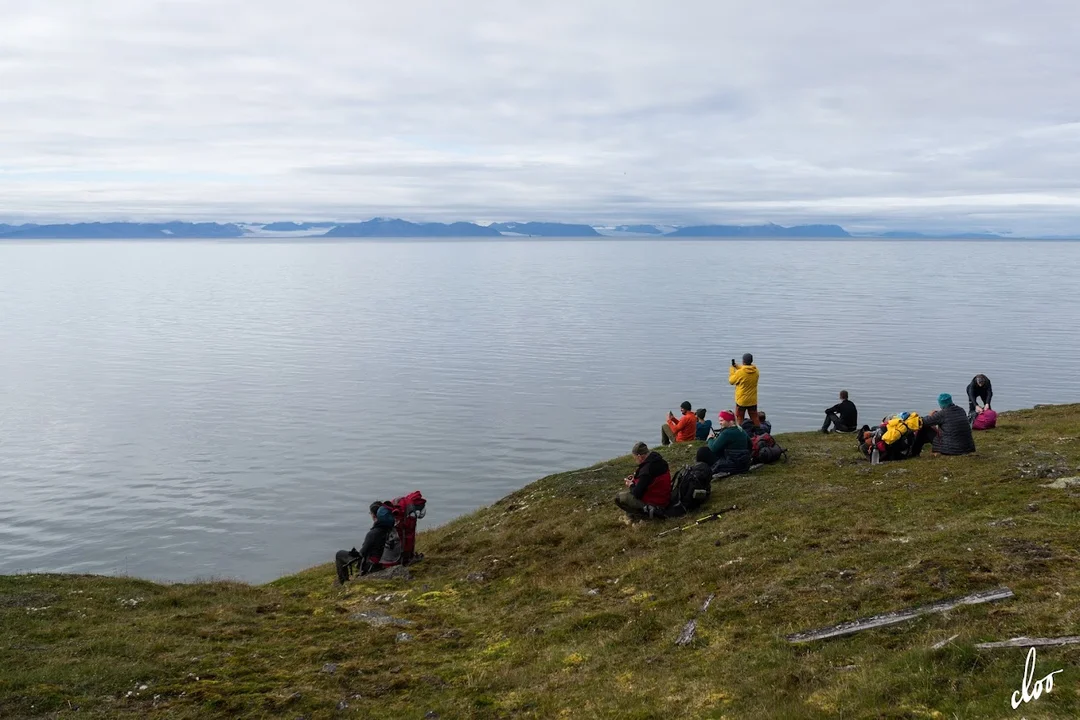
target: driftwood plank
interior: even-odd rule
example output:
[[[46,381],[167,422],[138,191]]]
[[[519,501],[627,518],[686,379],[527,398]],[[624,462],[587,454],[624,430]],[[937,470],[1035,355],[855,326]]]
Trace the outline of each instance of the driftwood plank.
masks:
[[[976,644],[975,647],[979,649],[1020,648],[1051,646],[1060,646],[1076,644],[1080,644],[1080,636],[1067,636],[1056,638],[1035,638],[1019,637],[1004,641],[981,643]]]
[[[963,605],[970,605],[1007,599],[1014,597],[1013,591],[1006,587],[973,594],[959,598],[941,601],[925,605],[838,624],[833,626],[787,635],[785,639],[795,644],[851,634],[865,630],[901,623],[923,615],[945,612]]]
[[[683,628],[675,642],[676,646],[685,646],[690,644],[693,640],[696,632],[697,622],[696,618],[689,621]],[[710,594],[704,602],[698,614],[705,613],[716,595]]]
[[[692,642],[696,632],[696,619],[691,619],[683,628],[675,642],[676,646],[684,646],[688,645]]]
[[[954,635],[944,640],[938,642],[931,646],[931,650],[939,650],[943,648],[954,640],[958,638],[960,634],[954,634]]]

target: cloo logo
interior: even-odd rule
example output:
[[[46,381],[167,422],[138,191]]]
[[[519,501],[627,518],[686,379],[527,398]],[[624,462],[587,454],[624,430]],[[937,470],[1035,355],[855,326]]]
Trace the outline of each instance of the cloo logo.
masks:
[[[1064,671],[1060,669],[1052,672],[1032,684],[1035,673],[1036,657],[1036,650],[1033,646],[1029,651],[1025,664],[1021,689],[1013,692],[1011,696],[1011,705],[1013,709],[1018,709],[1020,705],[1038,699],[1044,692],[1048,693],[1052,691],[1054,683],[1053,676]]]

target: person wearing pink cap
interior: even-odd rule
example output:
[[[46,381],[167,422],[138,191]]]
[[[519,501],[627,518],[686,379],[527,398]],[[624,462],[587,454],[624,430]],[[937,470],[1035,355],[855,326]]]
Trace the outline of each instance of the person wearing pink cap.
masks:
[[[713,472],[733,474],[744,472],[749,469],[751,459],[749,435],[737,424],[736,414],[726,410],[719,413],[721,431],[711,440],[707,444],[715,459],[713,463]]]

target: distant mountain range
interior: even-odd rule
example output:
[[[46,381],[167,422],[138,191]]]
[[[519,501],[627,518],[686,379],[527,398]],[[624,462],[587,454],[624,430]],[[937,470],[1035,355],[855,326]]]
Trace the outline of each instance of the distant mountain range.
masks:
[[[0,239],[137,239],[202,238],[238,238],[245,236],[244,229],[234,224],[174,222],[164,223],[85,223],[38,225],[30,224],[16,226],[0,225]]]
[[[512,222],[510,223],[495,223],[488,226],[503,234],[545,237],[588,237],[601,236],[591,225],[536,222],[528,222],[522,223]]]
[[[665,231],[653,225],[619,225],[614,228],[614,232],[645,235],[664,235]]]
[[[683,227],[665,235],[669,237],[690,238],[717,238],[721,237],[740,238],[850,238],[850,234],[838,225],[807,225],[787,227],[771,224],[752,226],[713,225]]]
[[[271,232],[293,232],[310,230],[320,228],[330,228],[335,227],[338,223],[330,222],[304,222],[300,223],[290,222],[276,222],[261,226],[263,230]]]
[[[91,223],[0,225],[0,239],[203,239],[259,237],[396,238],[467,238],[504,237],[577,238],[610,237],[730,238],[735,239],[810,238],[832,239],[861,238],[956,240],[986,240],[1009,239],[1009,236],[983,232],[939,234],[900,230],[877,233],[850,233],[839,225],[823,224],[784,226],[770,223],[762,225],[731,225],[661,226],[643,224],[604,226],[546,222],[508,222],[483,225],[471,222],[438,223],[434,222],[417,223],[395,218],[376,218],[355,223],[278,221],[266,224],[254,223],[193,223],[176,221],[161,223],[95,222]],[[1074,236],[1060,235],[1031,239],[1080,239],[1080,234]]]
[[[414,223],[399,219],[388,219],[376,218],[369,221],[336,225],[322,236],[327,237],[361,237],[394,238],[449,237],[501,237],[501,233],[493,227],[487,227],[467,222],[457,222],[448,224],[438,223]]]

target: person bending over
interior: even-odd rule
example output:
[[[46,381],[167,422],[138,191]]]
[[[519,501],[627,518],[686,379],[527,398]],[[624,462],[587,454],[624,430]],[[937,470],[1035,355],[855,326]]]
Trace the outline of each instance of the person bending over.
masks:
[[[735,415],[731,412],[726,410],[719,413],[721,429],[715,438],[709,441],[707,445],[713,456],[712,468],[715,474],[724,473],[735,474],[747,471],[751,465],[750,439],[746,432],[737,424]]]
[[[736,415],[739,425],[743,423],[744,417],[748,415],[752,423],[756,428],[759,424],[757,409],[758,398],[757,393],[759,377],[758,369],[753,364],[753,355],[747,352],[742,358],[742,366],[737,365],[734,359],[731,360],[731,367],[729,371],[729,384],[735,386]]]
[[[840,402],[825,411],[826,418],[821,429],[821,433],[828,433],[831,425],[836,432],[846,433],[855,431],[858,426],[858,416],[857,409],[854,403],[850,401],[848,391],[842,389],[839,394]]]
[[[355,547],[350,551],[342,550],[337,553],[335,558],[338,580],[342,584],[348,580],[351,565],[356,564],[360,575],[365,575],[400,563],[401,546],[395,526],[395,521],[390,507],[380,501],[370,504],[369,511],[374,524],[367,533],[359,551]]]
[[[967,395],[969,402],[969,414],[975,413],[977,409],[990,408],[993,392],[991,383],[985,374],[980,374],[975,376],[966,388]]]
[[[662,433],[661,444],[665,446],[678,442],[687,442],[695,439],[697,428],[697,416],[692,410],[692,404],[688,401],[684,401],[680,406],[682,413],[681,417],[676,419],[673,413],[669,412],[666,424],[662,426]]]
[[[633,447],[631,453],[638,465],[634,473],[624,480],[628,489],[617,494],[615,498],[615,504],[626,513],[628,521],[663,516],[663,510],[670,503],[671,487],[671,476],[667,461],[657,452],[651,452],[645,442],[638,442]]]
[[[939,409],[924,418],[922,427],[912,449],[911,456],[918,456],[924,444],[930,440],[934,454],[947,455],[962,455],[976,452],[976,447],[968,417],[961,407],[955,405],[950,394],[942,393],[938,399]]]

